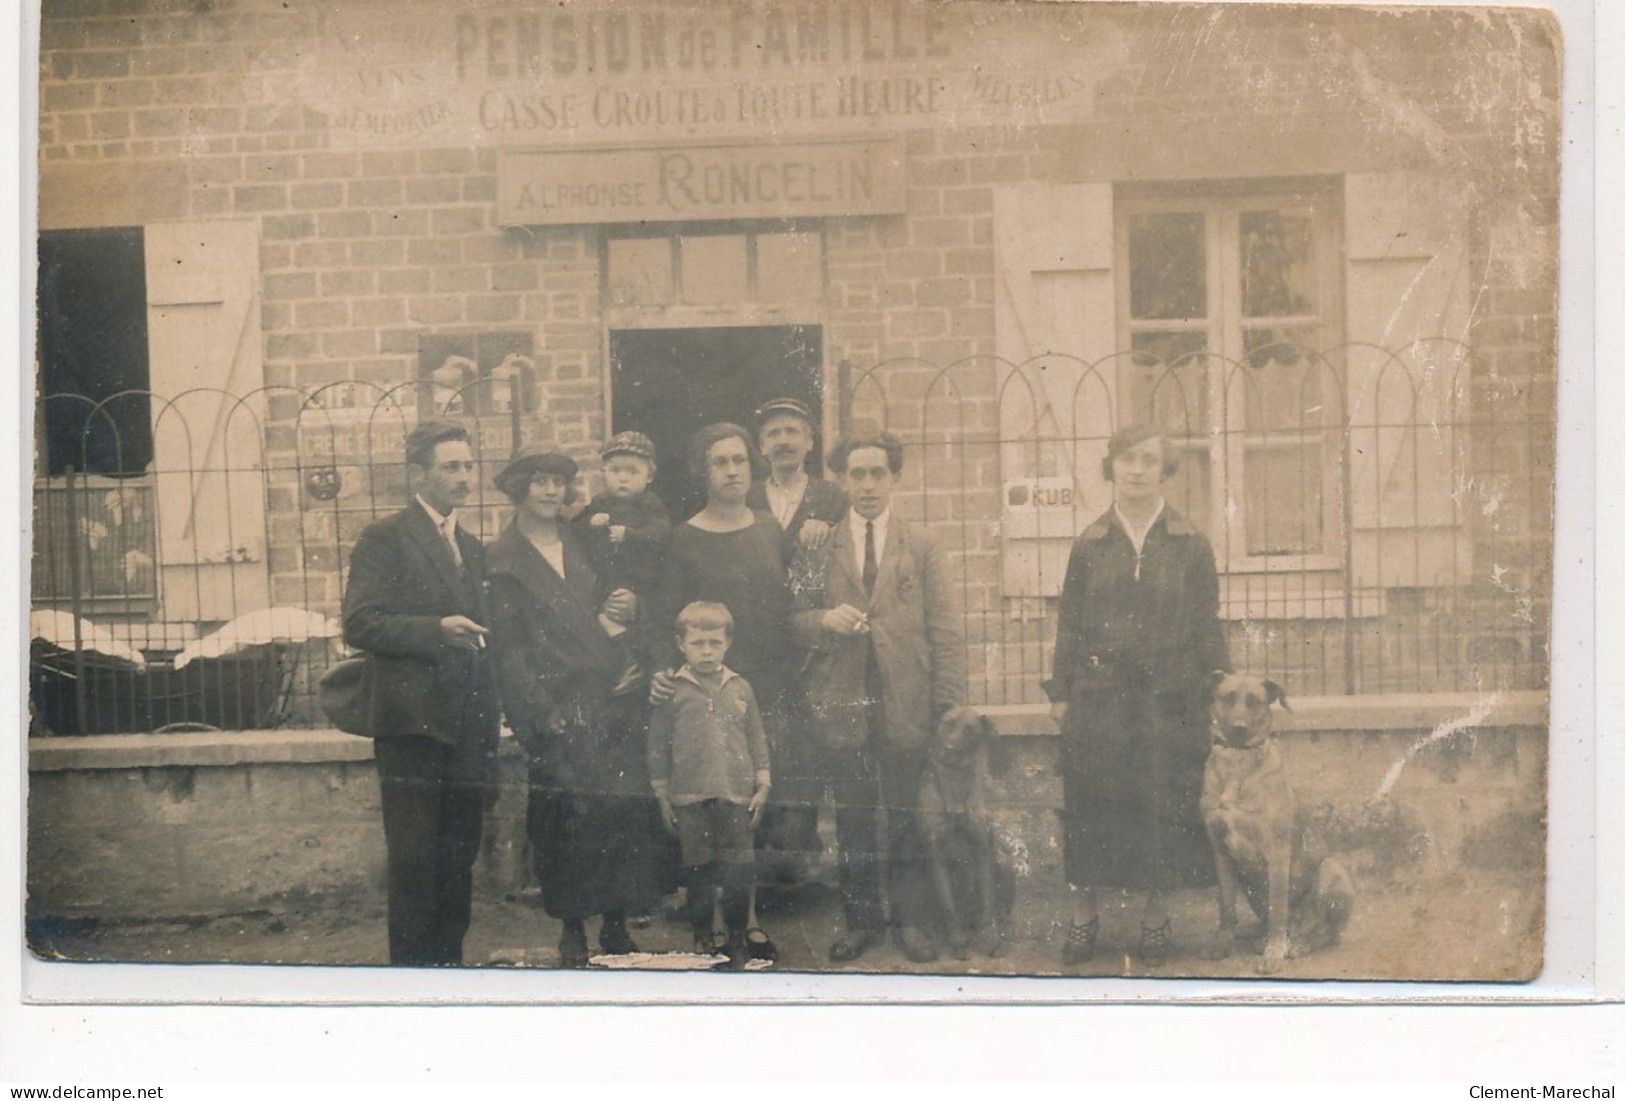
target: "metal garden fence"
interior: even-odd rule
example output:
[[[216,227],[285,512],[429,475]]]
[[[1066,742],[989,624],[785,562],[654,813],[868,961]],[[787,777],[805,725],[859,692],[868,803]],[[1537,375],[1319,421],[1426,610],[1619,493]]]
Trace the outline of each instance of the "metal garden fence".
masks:
[[[1155,422],[1182,460],[1168,487],[1170,501],[1211,538],[1220,565],[1223,613],[1237,665],[1282,679],[1295,695],[1541,688],[1546,682],[1553,418],[1549,387],[1474,374],[1465,345],[1431,340],[1395,350],[1353,344],[1319,351],[1282,344],[1253,348],[1241,362],[1198,352],[1166,361],[1136,350],[1091,363],[1055,355],[1019,364],[983,357],[943,365],[907,359],[839,369],[835,407],[842,428],[886,428],[903,438],[908,453],[898,510],[934,529],[960,570],[973,701],[983,704],[1038,703],[1053,640],[1055,602],[1072,539],[1111,501],[1099,467],[1110,433],[1131,419]],[[340,651],[337,621],[347,552],[364,525],[405,501],[404,433],[429,411],[465,419],[487,476],[463,524],[491,539],[508,508],[488,478],[519,445],[545,441],[590,455],[591,440],[554,440],[545,391],[522,358],[482,377],[416,379],[390,388],[343,381],[308,392],[274,386],[239,395],[204,388],[170,396],[133,391],[94,405],[69,395],[45,398],[40,423],[53,444],[35,479],[31,700],[37,730],[59,733],[323,724],[314,704],[314,681]],[[150,430],[139,470],[120,465],[131,424]]]

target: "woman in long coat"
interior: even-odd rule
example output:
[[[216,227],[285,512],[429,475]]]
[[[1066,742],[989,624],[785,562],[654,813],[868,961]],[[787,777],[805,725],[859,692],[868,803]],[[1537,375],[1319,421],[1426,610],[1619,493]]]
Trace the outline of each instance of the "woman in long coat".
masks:
[[[1099,928],[1096,889],[1122,888],[1146,892],[1139,952],[1142,962],[1154,964],[1166,959],[1171,938],[1165,899],[1175,888],[1212,883],[1211,855],[1197,805],[1210,741],[1202,688],[1207,673],[1230,666],[1218,611],[1218,585],[1213,551],[1207,539],[1164,501],[1161,487],[1176,466],[1166,440],[1147,425],[1120,430],[1109,442],[1102,473],[1113,486],[1114,505],[1085,529],[1074,544],[1062,591],[1052,679],[1044,684],[1062,734],[1064,858],[1073,903],[1063,960],[1072,965],[1094,954]]]
[[[625,590],[606,594],[575,531],[560,516],[570,499],[577,464],[560,452],[531,448],[521,452],[497,477],[496,484],[516,505],[515,517],[486,552],[492,645],[505,714],[528,757],[530,785],[526,822],[545,910],[564,924],[559,948],[561,965],[580,968],[588,962],[585,919],[602,914],[599,947],[608,954],[637,951],[626,927],[626,916],[658,901],[663,836],[646,771],[647,690],[641,685],[615,695],[621,665],[605,623],[629,624],[636,610]]]

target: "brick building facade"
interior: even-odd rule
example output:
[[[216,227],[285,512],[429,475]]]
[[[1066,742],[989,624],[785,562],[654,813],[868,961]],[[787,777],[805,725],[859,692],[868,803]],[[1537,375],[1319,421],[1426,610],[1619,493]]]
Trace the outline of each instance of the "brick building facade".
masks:
[[[269,0],[46,0],[40,32],[39,200],[42,247],[87,252],[85,281],[116,231],[139,243],[148,406],[85,391],[42,331],[42,429],[62,453],[43,446],[35,507],[53,510],[69,475],[116,545],[61,577],[62,547],[41,545],[35,603],[78,606],[160,652],[257,606],[336,609],[345,552],[362,524],[402,497],[399,438],[421,410],[443,407],[477,422],[488,468],[522,441],[552,441],[586,457],[609,432],[639,426],[663,443],[665,490],[684,494],[674,442],[703,420],[742,417],[778,390],[812,400],[825,426],[885,423],[911,447],[902,510],[941,528],[963,566],[979,701],[1033,702],[1067,542],[1107,501],[1097,462],[1112,425],[1157,417],[1184,449],[1177,501],[1213,536],[1225,574],[1226,614],[1253,665],[1294,671],[1315,691],[1543,684],[1554,397],[1559,45],[1553,21],[1532,12],[1080,4],[758,2],[753,4],[274,3]],[[78,393],[101,414],[48,425],[51,402]],[[110,419],[121,447],[98,461],[84,444]],[[42,292],[48,328],[83,282]],[[151,432],[150,456],[135,460],[128,421]],[[491,535],[503,509],[488,490],[482,523]]]

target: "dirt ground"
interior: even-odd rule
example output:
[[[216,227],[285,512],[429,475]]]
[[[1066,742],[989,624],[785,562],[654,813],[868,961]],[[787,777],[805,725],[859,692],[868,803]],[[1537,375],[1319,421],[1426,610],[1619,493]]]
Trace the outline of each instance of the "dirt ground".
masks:
[[[1217,920],[1214,891],[1184,891],[1171,900],[1173,950],[1168,962],[1149,971],[1131,955],[1138,942],[1139,899],[1122,893],[1105,896],[1098,955],[1086,964],[1065,969],[1059,958],[1065,930],[1060,884],[1024,883],[1013,924],[1015,933],[1006,955],[914,965],[893,945],[877,946],[855,963],[836,968],[827,961],[828,946],[840,933],[839,902],[830,884],[820,881],[777,892],[763,891],[761,921],[780,950],[776,970],[978,975],[1200,977],[1250,977],[1257,973],[1258,957],[1244,954],[1217,962],[1208,958],[1208,945]],[[1312,956],[1286,961],[1276,979],[1372,979],[1518,981],[1536,977],[1540,967],[1542,898],[1525,880],[1510,874],[1460,875],[1360,887],[1357,905],[1341,943]],[[388,959],[382,907],[341,909],[329,907],[147,920],[103,920],[81,916],[30,920],[29,945],[41,958],[104,962],[383,965]],[[544,914],[533,895],[477,900],[464,958],[471,967],[556,967],[559,924]],[[632,931],[642,950],[656,953],[686,953],[691,939],[673,898]]]

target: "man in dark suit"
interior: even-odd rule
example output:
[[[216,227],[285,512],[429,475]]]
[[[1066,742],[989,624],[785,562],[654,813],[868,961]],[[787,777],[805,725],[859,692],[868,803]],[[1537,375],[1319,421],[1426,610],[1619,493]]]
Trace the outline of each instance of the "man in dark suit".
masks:
[[[935,914],[918,831],[919,789],[931,727],[946,710],[965,701],[965,657],[957,588],[946,557],[924,530],[892,514],[891,499],[903,462],[902,444],[891,435],[843,439],[829,455],[829,468],[842,478],[852,506],[822,550],[802,555],[792,574],[795,636],[809,651],[804,683],[826,777],[835,794],[841,889],[847,932],[829,949],[832,963],[853,961],[879,940],[884,925],[882,879],[900,944],[911,962],[929,962],[937,957],[930,931]],[[881,866],[877,819],[884,808],[886,865]]]
[[[498,706],[485,648],[482,543],[458,526],[456,512],[473,491],[477,468],[467,430],[448,421],[423,421],[406,439],[406,459],[417,493],[404,510],[367,526],[353,548],[344,599],[344,634],[347,644],[366,653],[366,730],[374,738],[387,852],[389,951],[392,965],[459,965],[471,911],[472,871],[479,844],[484,801],[498,738]]]

